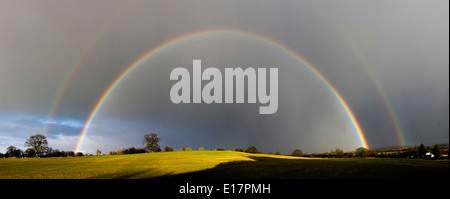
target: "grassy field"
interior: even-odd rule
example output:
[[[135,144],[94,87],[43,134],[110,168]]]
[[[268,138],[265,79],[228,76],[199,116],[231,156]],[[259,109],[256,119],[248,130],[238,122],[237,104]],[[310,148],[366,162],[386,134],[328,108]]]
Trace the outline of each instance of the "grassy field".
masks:
[[[449,176],[449,160],[388,159],[337,159],[303,158],[262,154],[252,154],[228,151],[186,151],[184,152],[168,152],[126,155],[54,158],[0,158],[0,179],[93,179],[130,178],[134,179],[151,178],[215,178],[219,179],[228,178],[262,179],[266,178],[277,179],[282,178],[307,179],[318,178],[322,179],[359,178],[436,178]]]

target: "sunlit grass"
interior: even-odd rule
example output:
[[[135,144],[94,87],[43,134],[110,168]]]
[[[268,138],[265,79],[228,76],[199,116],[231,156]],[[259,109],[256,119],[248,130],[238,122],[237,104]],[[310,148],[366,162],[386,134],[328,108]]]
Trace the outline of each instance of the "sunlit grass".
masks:
[[[160,176],[177,174],[202,170],[212,168],[218,164],[233,161],[254,161],[241,153],[225,151],[221,152],[211,151],[188,151],[186,152],[173,152],[153,153],[111,156],[70,157],[64,158],[14,158],[0,159],[0,178],[5,179],[17,178],[34,179],[72,179],[95,178],[148,178]]]

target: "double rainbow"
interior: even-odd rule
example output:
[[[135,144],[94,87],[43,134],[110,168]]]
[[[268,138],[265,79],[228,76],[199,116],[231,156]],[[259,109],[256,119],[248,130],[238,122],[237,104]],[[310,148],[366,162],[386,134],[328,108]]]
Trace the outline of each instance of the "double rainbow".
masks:
[[[153,55],[161,51],[182,41],[208,35],[233,35],[252,38],[279,48],[293,57],[308,68],[312,73],[322,81],[337,99],[342,107],[346,112],[353,125],[354,128],[359,138],[361,146],[365,148],[369,148],[364,134],[352,110],[339,92],[321,72],[304,58],[282,44],[263,36],[238,30],[228,29],[217,29],[213,30],[209,30],[191,33],[174,38],[151,49],[142,55],[128,66],[110,85],[97,102],[85,123],[74,152],[80,151],[85,137],[92,122],[98,112],[108,97],[120,82],[132,71]]]
[[[390,119],[393,125],[395,133],[397,137],[398,143],[401,146],[405,147],[406,143],[403,129],[402,128],[397,115],[395,112],[391,102],[390,101],[387,94],[381,85],[380,82],[369,65],[366,60],[351,40],[342,32],[340,28],[330,21],[330,17],[327,17],[326,13],[318,9],[314,9],[316,14],[326,25],[330,29],[337,35],[341,38],[350,50],[365,71],[369,78],[373,83],[383,102],[387,110],[389,115],[389,119]]]

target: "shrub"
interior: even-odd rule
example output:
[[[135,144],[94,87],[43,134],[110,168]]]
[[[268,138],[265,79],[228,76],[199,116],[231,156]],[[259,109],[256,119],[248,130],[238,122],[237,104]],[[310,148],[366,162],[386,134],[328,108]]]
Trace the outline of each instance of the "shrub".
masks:
[[[249,146],[249,148],[244,152],[251,153],[263,153],[261,151],[257,150],[258,149],[254,146]]]
[[[85,155],[81,152],[77,152],[76,155],[77,156],[83,156]]]
[[[231,149],[232,151],[245,152],[245,149],[239,148],[233,148]]]
[[[172,147],[166,146],[164,149],[165,152],[175,151],[174,150]]]
[[[369,156],[368,155],[368,149],[361,147],[359,149],[358,147],[355,151],[355,154],[356,156],[361,158]]]
[[[76,154],[72,151],[68,151],[67,153],[66,151],[66,155],[70,157],[74,157],[75,155]]]
[[[296,156],[299,157],[303,156],[303,152],[299,149],[295,149],[291,154],[292,156]]]

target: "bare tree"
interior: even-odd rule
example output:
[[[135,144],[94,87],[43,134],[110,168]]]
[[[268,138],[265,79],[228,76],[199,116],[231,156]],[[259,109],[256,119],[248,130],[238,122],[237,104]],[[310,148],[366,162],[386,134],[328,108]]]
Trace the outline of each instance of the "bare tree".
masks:
[[[38,157],[44,154],[44,152],[46,152],[48,148],[48,141],[47,141],[45,136],[40,134],[38,134],[30,137],[25,143],[26,148],[27,147],[29,147],[34,150],[35,150],[36,154],[36,157]]]
[[[97,149],[96,151],[96,155],[98,156],[102,155],[100,154],[102,153],[100,149]]]
[[[152,133],[144,135],[144,137],[143,144],[146,145],[145,148],[146,151],[149,152],[160,152],[161,150],[161,149],[158,143],[161,141],[161,137],[160,139],[157,135],[158,134]]]
[[[338,148],[337,147],[334,151],[330,151],[335,154],[336,157],[340,158],[344,157],[344,151],[342,149]]]

